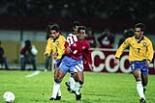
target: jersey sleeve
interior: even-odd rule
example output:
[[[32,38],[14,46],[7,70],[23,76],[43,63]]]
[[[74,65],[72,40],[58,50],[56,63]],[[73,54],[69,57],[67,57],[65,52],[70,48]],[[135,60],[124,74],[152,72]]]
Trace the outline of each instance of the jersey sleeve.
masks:
[[[58,54],[58,55],[62,56],[65,52],[65,46],[66,40],[64,36],[63,35],[60,41],[59,40],[60,44],[60,48],[59,46],[60,50]]]
[[[153,58],[154,54],[153,46],[151,41],[149,39],[148,43],[147,52],[146,54],[149,61],[151,62]]]
[[[83,53],[83,57],[84,61],[85,62],[89,64],[92,64],[92,58],[90,48],[89,42],[86,42],[85,45],[86,47]]]
[[[45,49],[44,55],[48,55],[49,56],[54,50],[55,52],[54,48],[53,41],[50,37],[47,41],[47,43]]]
[[[125,49],[129,46],[129,38],[125,40],[120,46],[117,50],[115,54],[116,59],[117,58],[121,58],[120,57]]]

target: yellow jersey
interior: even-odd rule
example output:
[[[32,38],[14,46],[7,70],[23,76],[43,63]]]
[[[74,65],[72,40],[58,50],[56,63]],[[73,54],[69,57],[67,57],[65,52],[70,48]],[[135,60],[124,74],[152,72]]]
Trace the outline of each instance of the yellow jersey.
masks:
[[[132,37],[127,38],[120,46],[117,50],[115,56],[116,58],[120,58],[120,57],[125,49],[129,46],[129,60],[130,62],[135,61],[140,61],[147,60],[152,61],[154,53],[153,46],[152,47],[152,43],[145,35],[142,40],[138,43],[135,37],[136,36],[132,36]]]
[[[44,55],[50,56],[52,52],[54,52],[55,51],[54,46],[53,39],[51,38],[50,37],[47,41],[45,50]]]
[[[65,51],[65,44],[66,40],[64,36],[63,35],[59,35],[58,38],[55,39],[55,40],[51,38],[48,39],[46,47],[45,52],[44,54],[51,55],[51,54],[55,54],[56,52],[57,56],[53,58],[55,59],[61,59],[61,58]]]
[[[63,35],[59,35],[59,37],[57,39],[53,40],[54,46],[54,47],[53,51],[57,53],[58,54],[56,59],[61,59],[61,58],[63,55],[65,51],[65,44],[66,40],[64,36]]]

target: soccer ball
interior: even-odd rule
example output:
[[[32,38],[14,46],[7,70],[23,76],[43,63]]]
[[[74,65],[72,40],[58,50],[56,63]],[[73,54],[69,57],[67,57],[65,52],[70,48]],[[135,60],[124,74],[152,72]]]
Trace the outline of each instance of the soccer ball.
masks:
[[[13,103],[15,100],[15,96],[13,92],[7,91],[6,91],[3,96],[4,101],[8,103]]]

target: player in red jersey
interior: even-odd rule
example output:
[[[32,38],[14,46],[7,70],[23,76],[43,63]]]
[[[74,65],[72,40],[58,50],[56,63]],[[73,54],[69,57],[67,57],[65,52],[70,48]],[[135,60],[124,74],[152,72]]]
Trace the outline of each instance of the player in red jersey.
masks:
[[[88,40],[85,39],[86,36],[85,31],[85,27],[83,26],[79,26],[78,31],[76,32],[79,32],[71,37],[74,38],[78,38],[76,39],[71,40],[74,42],[72,44],[68,43],[71,45],[69,45],[72,51],[71,53],[67,54],[69,56],[76,59],[79,59],[81,56],[82,54],[82,57],[83,61],[89,63],[87,64],[92,64],[91,54],[90,53],[89,48],[90,48]]]
[[[80,100],[81,96],[80,92],[80,88],[81,88],[84,81],[83,68],[84,70],[83,63],[83,62],[87,62],[92,69],[92,62],[91,55],[89,50],[90,46],[89,45],[89,41],[85,39],[86,36],[85,31],[85,27],[81,26],[79,26],[78,29],[77,34],[73,36],[76,36],[78,40],[79,41],[75,41],[73,40],[77,40],[75,39],[71,40],[75,43],[71,42],[73,44],[69,44],[70,50],[71,48],[71,53],[70,53],[66,55],[77,60],[82,60],[81,64],[79,64],[75,66],[74,66],[73,70],[71,69],[69,70],[74,71],[70,73],[73,73],[73,76],[75,80],[75,83],[72,84],[72,82],[70,82],[70,85],[68,85],[72,92],[73,90],[76,95],[76,99],[79,100]],[[72,36],[71,38],[73,38]]]
[[[56,80],[58,84],[59,82],[59,85],[57,85],[57,91],[59,90],[60,86],[59,86],[63,78],[67,72],[73,73],[73,76],[76,82],[75,85],[74,92],[75,90],[76,100],[80,100],[81,98],[80,88],[82,87],[84,77],[83,79],[83,59],[86,59],[88,63],[92,64],[91,63],[91,59],[86,58],[84,57],[88,57],[84,55],[88,54],[86,55],[90,54],[89,49],[89,45],[88,41],[84,39],[85,37],[85,27],[79,27],[78,29],[77,38],[78,36],[78,41],[77,41],[71,45],[68,42],[68,45],[66,45],[66,53],[64,57],[63,57],[59,66],[59,69],[58,74]]]

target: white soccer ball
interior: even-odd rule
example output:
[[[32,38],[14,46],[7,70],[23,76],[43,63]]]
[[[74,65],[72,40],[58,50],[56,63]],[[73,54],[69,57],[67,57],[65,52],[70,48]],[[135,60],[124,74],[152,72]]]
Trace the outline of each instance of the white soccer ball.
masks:
[[[6,91],[3,96],[4,101],[8,103],[13,103],[15,100],[15,96],[13,92],[7,91]]]

